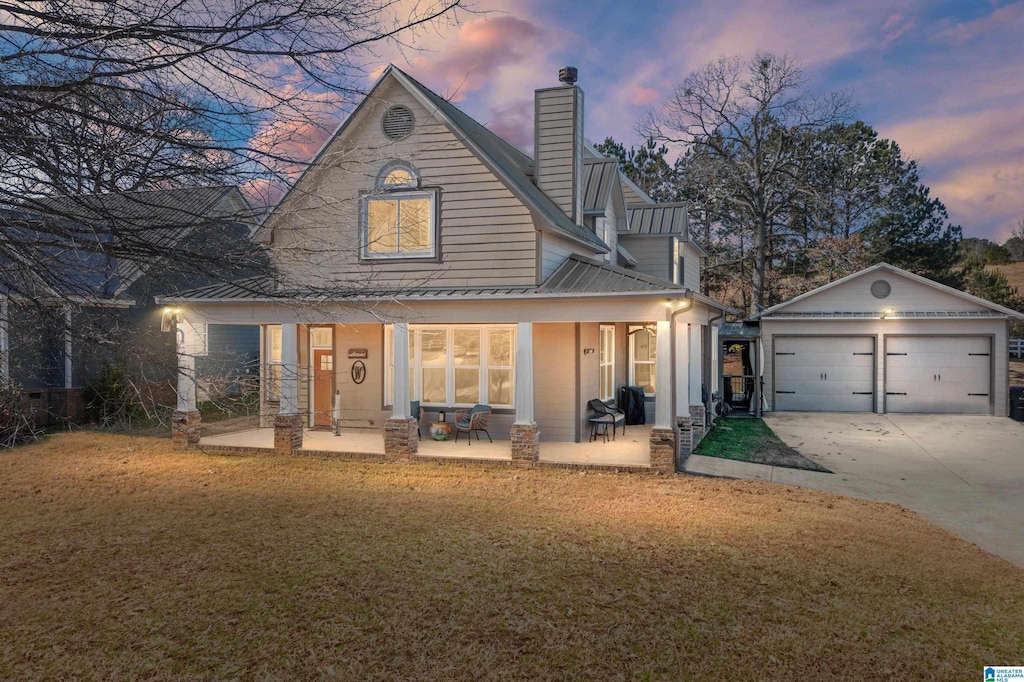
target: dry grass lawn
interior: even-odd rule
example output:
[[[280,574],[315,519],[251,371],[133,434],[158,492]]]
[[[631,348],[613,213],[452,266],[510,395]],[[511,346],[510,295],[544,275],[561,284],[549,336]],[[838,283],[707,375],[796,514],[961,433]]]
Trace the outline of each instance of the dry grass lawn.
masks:
[[[168,441],[80,432],[0,455],[0,679],[283,679],[370,680],[653,679],[976,679],[985,664],[1020,664],[1024,650],[1024,572],[894,506],[765,484],[708,479],[425,464],[370,464],[306,458],[227,457],[171,452]]]

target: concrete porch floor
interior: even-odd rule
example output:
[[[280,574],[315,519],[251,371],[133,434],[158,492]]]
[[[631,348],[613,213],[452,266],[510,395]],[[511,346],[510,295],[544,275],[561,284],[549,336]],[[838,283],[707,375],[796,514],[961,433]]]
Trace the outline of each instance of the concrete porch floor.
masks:
[[[620,431],[615,440],[576,443],[566,442],[548,442],[541,440],[539,462],[552,464],[586,465],[620,467],[648,467],[650,425],[629,426],[624,436]],[[379,429],[343,428],[339,437],[326,430],[304,430],[302,452],[330,452],[375,455],[384,456],[383,432]],[[419,442],[418,455],[424,457],[504,461],[511,461],[511,441],[495,439],[492,444],[485,439],[467,444],[461,435],[459,441],[436,441],[425,435]],[[258,428],[226,434],[202,437],[200,448],[273,449],[273,428]]]

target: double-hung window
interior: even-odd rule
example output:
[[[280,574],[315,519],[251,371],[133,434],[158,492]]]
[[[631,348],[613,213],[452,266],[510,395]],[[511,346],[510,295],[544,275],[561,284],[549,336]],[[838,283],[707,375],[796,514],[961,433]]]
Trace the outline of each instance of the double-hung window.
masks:
[[[599,363],[600,381],[599,391],[601,400],[606,401],[614,399],[614,381],[615,327],[611,325],[601,325],[599,343]]]
[[[514,379],[515,327],[502,325],[410,325],[410,400],[420,400],[424,405],[442,407],[469,406],[479,403],[500,407],[512,407],[514,403]],[[391,324],[385,327],[385,354],[386,358],[385,391],[385,404],[393,404],[393,340]]]
[[[628,329],[630,344],[630,385],[643,387],[645,395],[653,395],[656,391],[655,377],[656,371],[656,337],[650,326],[646,325],[640,326],[631,325]]]
[[[432,258],[437,257],[437,232],[438,198],[437,189],[425,189],[421,187],[419,177],[413,168],[403,163],[393,163],[384,167],[377,179],[375,188],[361,196],[361,255],[363,259]]]

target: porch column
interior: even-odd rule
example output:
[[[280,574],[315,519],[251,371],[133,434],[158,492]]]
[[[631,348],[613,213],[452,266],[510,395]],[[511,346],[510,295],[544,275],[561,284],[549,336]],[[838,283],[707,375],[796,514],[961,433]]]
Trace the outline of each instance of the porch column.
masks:
[[[298,327],[293,323],[282,324],[281,359],[281,387],[279,411],[274,421],[274,449],[277,454],[291,454],[302,447],[303,437],[302,417],[299,413],[299,396]]]
[[[689,404],[690,388],[690,342],[689,325],[684,322],[677,325],[675,337],[675,364],[676,374],[675,395],[676,401],[674,421],[678,434],[676,454],[678,466],[681,468],[691,453],[694,444],[692,427],[693,421],[691,417]]]
[[[706,409],[704,405],[702,392],[703,376],[703,325],[691,324],[689,328],[690,343],[689,370],[689,410],[692,420],[693,447],[697,445],[703,437],[705,432],[705,417]]]
[[[712,325],[710,332],[710,339],[711,385],[709,389],[712,395],[717,394],[721,397],[723,389],[722,384],[722,370],[720,357],[721,345],[719,334],[720,327]],[[710,422],[714,422],[715,415],[712,411]]]
[[[513,463],[524,464],[537,461],[539,457],[539,443],[540,433],[535,420],[534,403],[533,335],[531,322],[519,322],[517,328],[515,367],[514,371],[516,419],[510,431],[512,450],[511,454]]]
[[[655,402],[655,424],[650,433],[650,467],[660,473],[674,473],[676,444],[673,409],[672,333],[672,323],[666,320],[656,322],[656,378],[657,396]]]
[[[175,325],[177,364],[177,400],[176,409],[172,416],[172,445],[175,449],[186,450],[197,449],[200,439],[201,417],[197,408],[196,395],[194,340],[194,330],[185,317],[180,317]]]
[[[392,387],[393,404],[391,417],[385,421],[384,438],[385,456],[405,458],[418,453],[418,426],[417,419],[410,415],[409,384],[409,334],[408,323],[399,323],[393,325],[393,341],[392,356],[393,360]]]

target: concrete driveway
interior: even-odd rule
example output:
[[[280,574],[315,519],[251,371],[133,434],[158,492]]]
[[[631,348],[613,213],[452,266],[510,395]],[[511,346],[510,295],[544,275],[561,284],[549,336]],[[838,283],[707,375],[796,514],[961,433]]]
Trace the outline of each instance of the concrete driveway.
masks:
[[[846,414],[826,413],[774,413],[764,420],[781,439],[804,455],[832,470],[834,475],[775,469],[770,480],[903,505],[945,528],[1014,563],[1024,567],[1024,423],[1004,418],[969,416]]]

